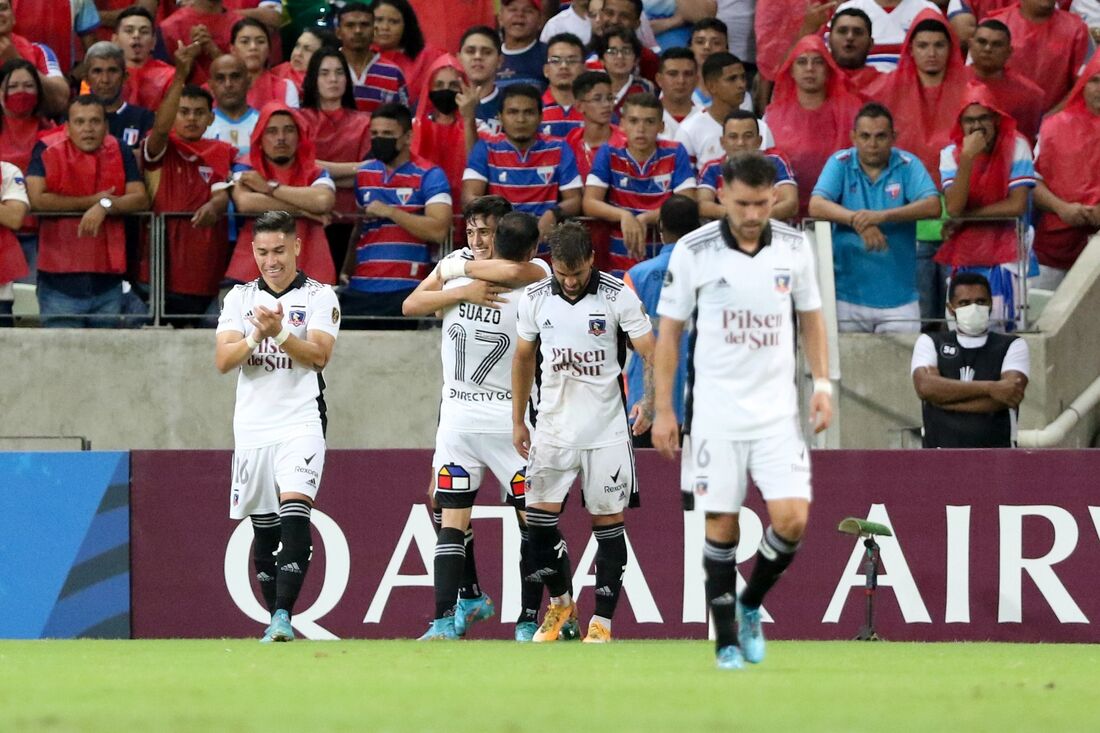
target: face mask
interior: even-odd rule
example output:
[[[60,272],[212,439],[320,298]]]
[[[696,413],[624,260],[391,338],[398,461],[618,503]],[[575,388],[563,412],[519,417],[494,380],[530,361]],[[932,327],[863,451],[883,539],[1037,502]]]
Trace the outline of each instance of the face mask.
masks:
[[[33,112],[37,103],[37,94],[29,92],[16,92],[7,94],[5,101],[6,109],[13,114],[20,116],[28,115]]]
[[[442,114],[447,115],[453,114],[457,108],[457,92],[449,89],[441,89],[429,91],[429,98],[434,108]]]
[[[371,149],[370,156],[388,165],[398,156],[399,152],[397,149],[397,139],[385,137],[373,137],[371,141]]]
[[[980,336],[988,330],[990,311],[990,306],[971,304],[955,309],[955,318],[958,331],[964,335],[973,336]]]

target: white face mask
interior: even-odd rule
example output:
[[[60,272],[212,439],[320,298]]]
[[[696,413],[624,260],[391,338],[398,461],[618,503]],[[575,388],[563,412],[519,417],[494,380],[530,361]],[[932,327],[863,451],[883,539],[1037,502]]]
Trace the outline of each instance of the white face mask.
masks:
[[[954,313],[958,331],[964,335],[973,336],[980,336],[987,332],[988,328],[991,306],[975,304],[970,304],[956,309]]]

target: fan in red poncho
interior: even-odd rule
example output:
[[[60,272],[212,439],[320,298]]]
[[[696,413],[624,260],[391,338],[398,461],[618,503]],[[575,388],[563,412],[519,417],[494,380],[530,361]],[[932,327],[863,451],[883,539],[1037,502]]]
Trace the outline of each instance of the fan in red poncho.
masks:
[[[970,87],[960,107],[951,134],[951,143],[942,150],[940,168],[947,212],[952,219],[977,217],[996,218],[1021,217],[1026,213],[1029,189],[1035,187],[1035,171],[1028,142],[1017,130],[1013,118],[998,108],[991,94],[980,86]],[[934,259],[956,271],[976,271],[986,276],[991,285],[995,311],[990,317],[1014,321],[1020,252],[1016,226],[1011,223],[975,223],[953,222],[945,228],[946,238]]]
[[[1012,52],[1010,31],[1004,23],[995,19],[986,19],[979,24],[969,44],[971,64],[967,68],[971,83],[985,86],[1001,108],[1016,120],[1019,131],[1033,143],[1038,134],[1040,122],[1044,111],[1044,91],[1028,78],[1006,66]]]
[[[289,60],[273,67],[271,71],[275,76],[285,79],[293,84],[301,95],[309,62],[313,54],[324,46],[335,44],[335,39],[319,30],[307,28],[301,32],[291,52]]]
[[[155,124],[142,145],[146,181],[155,212],[194,212],[189,216],[166,216],[167,287],[166,310],[169,315],[184,314],[195,315],[204,313],[217,293],[229,253],[226,213],[231,166],[238,151],[227,142],[202,138],[213,117],[213,99],[204,89],[184,86],[197,52],[196,45],[177,51],[178,70],[157,113]],[[145,252],[142,270],[143,280],[148,278],[148,252]]]
[[[1038,221],[1035,248],[1041,268],[1041,286],[1053,289],[1072,265],[1091,237],[1100,227],[1100,155],[1096,143],[1100,138],[1100,55],[1096,55],[1089,63],[1071,91],[1064,109],[1044,119],[1037,147],[1036,169],[1040,179],[1035,190],[1035,200],[1042,213]]]
[[[152,57],[156,39],[152,14],[142,6],[127,7],[119,13],[115,32],[108,38],[122,49],[126,66],[126,77],[123,89],[123,98],[127,103],[151,110],[156,110],[173,78],[175,69],[172,65]]]
[[[38,288],[39,302],[45,326],[69,326],[94,325],[81,316],[120,313],[122,305],[121,279],[126,270],[126,238],[121,215],[145,209],[149,201],[133,153],[107,132],[106,112],[101,102],[88,95],[77,97],[69,107],[67,124],[60,134],[48,136],[34,153],[27,171],[27,189],[33,210],[55,212],[85,211],[81,217],[44,217],[39,230]]]
[[[850,7],[838,12],[831,20],[828,38],[828,46],[831,54],[847,78],[850,88],[863,99],[867,99],[866,90],[880,78],[882,71],[866,62],[873,46],[872,22],[868,15],[859,8]]]
[[[222,0],[192,0],[190,4],[180,7],[160,24],[160,32],[165,48],[173,52],[180,45],[187,45],[194,41],[202,44],[203,54],[195,65],[190,82],[198,84],[208,81],[210,64],[219,56],[230,51],[232,29],[234,24],[243,17],[238,11],[228,9]]]
[[[993,13],[1016,4],[1019,0],[952,0],[945,11],[949,16],[952,24],[962,43],[967,44],[972,36],[978,21],[986,19]],[[1056,0],[1057,6],[1064,10],[1069,10],[1073,0]]]
[[[428,70],[428,80],[422,91],[412,127],[411,155],[423,158],[440,167],[447,178],[451,191],[462,191],[462,177],[466,163],[466,154],[464,132],[464,120],[457,106],[456,96],[467,79],[457,58],[448,54],[437,59]],[[456,196],[453,202],[455,215],[461,213],[461,199]]]
[[[989,17],[1003,22],[1011,29],[1013,52],[1009,67],[1028,77],[1046,91],[1043,100],[1043,110],[1050,110],[1060,103],[1073,85],[1076,76],[1088,57],[1090,46],[1088,27],[1078,15],[1056,7],[1054,0],[1020,0],[1018,4],[993,13]]]
[[[250,78],[250,83],[247,99],[248,105],[258,110],[269,102],[280,102],[296,108],[300,102],[297,87],[286,79],[276,75],[267,68],[271,51],[267,29],[261,22],[248,18],[244,18],[233,25],[231,36],[231,53],[241,59],[244,63]]]
[[[756,44],[756,61],[760,74],[773,83],[777,78],[790,50],[800,37],[817,32],[829,18],[836,3],[821,2],[817,0],[770,0],[757,4],[754,21]]]
[[[849,89],[844,75],[828,51],[823,40],[817,36],[805,36],[795,45],[776,77],[774,96],[765,113],[765,120],[774,138],[776,147],[788,152],[795,179],[807,183],[799,187],[799,216],[805,216],[813,186],[830,155],[848,146],[853,122],[863,102]]]
[[[944,146],[948,144],[954,120],[947,111],[958,109],[966,93],[967,73],[955,36],[942,15],[935,11],[925,10],[916,17],[903,45],[897,69],[885,75],[868,89],[868,96],[889,108],[897,122],[896,146],[917,155],[939,186],[939,157]]]
[[[269,103],[260,112],[260,117],[251,137],[251,147],[247,163],[237,163],[233,200],[240,213],[261,213],[273,210],[285,210],[297,216],[297,232],[302,245],[297,265],[308,276],[327,284],[336,284],[336,272],[324,230],[335,203],[335,185],[327,172],[316,164],[314,145],[308,134],[308,127],[295,110],[277,103]],[[255,279],[259,274],[252,252],[252,226],[249,222],[241,231],[226,276],[242,282]]]

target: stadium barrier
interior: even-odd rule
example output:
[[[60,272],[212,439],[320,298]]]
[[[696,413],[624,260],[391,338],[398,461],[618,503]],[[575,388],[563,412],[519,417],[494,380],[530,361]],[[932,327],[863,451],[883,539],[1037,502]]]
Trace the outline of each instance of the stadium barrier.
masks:
[[[844,516],[863,517],[892,527],[895,538],[881,538],[882,563],[876,607],[876,628],[885,639],[901,641],[993,640],[1031,642],[1096,642],[1099,636],[1090,621],[1100,617],[1100,594],[1093,577],[1100,558],[1100,507],[1092,480],[1100,469],[1100,453],[1093,451],[820,451],[813,454],[815,498],[810,527],[798,557],[764,605],[771,638],[846,640],[858,632],[863,612],[862,543],[834,530]],[[425,504],[431,450],[330,451],[314,518],[314,559],[294,619],[300,634],[312,639],[412,637],[421,634],[432,614],[432,573],[435,536]],[[134,638],[256,636],[268,619],[250,577],[251,524],[227,520],[231,455],[229,451],[136,451],[132,454],[132,601]],[[637,459],[643,506],[627,514],[630,559],[615,624],[616,638],[703,638],[708,632],[701,566],[702,515],[681,512],[677,465],[641,450]],[[497,605],[498,617],[472,631],[473,638],[508,638],[519,609],[518,532],[511,508],[495,504],[497,490],[489,478],[473,515],[480,580]],[[594,546],[584,513],[573,497],[562,521],[574,564],[574,586],[583,615],[591,613]],[[759,498],[752,492],[742,516],[738,558],[745,578],[768,519]]]

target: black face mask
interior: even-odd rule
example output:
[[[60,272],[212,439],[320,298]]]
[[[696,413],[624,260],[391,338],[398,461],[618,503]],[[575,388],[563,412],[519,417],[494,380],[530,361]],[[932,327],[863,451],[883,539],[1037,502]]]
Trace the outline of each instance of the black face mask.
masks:
[[[429,91],[429,98],[434,108],[443,115],[452,115],[457,110],[457,92],[449,89],[441,89]]]
[[[371,148],[370,153],[371,157],[376,159],[385,164],[389,164],[398,156],[399,152],[397,149],[397,139],[386,137],[373,137],[371,141]]]

